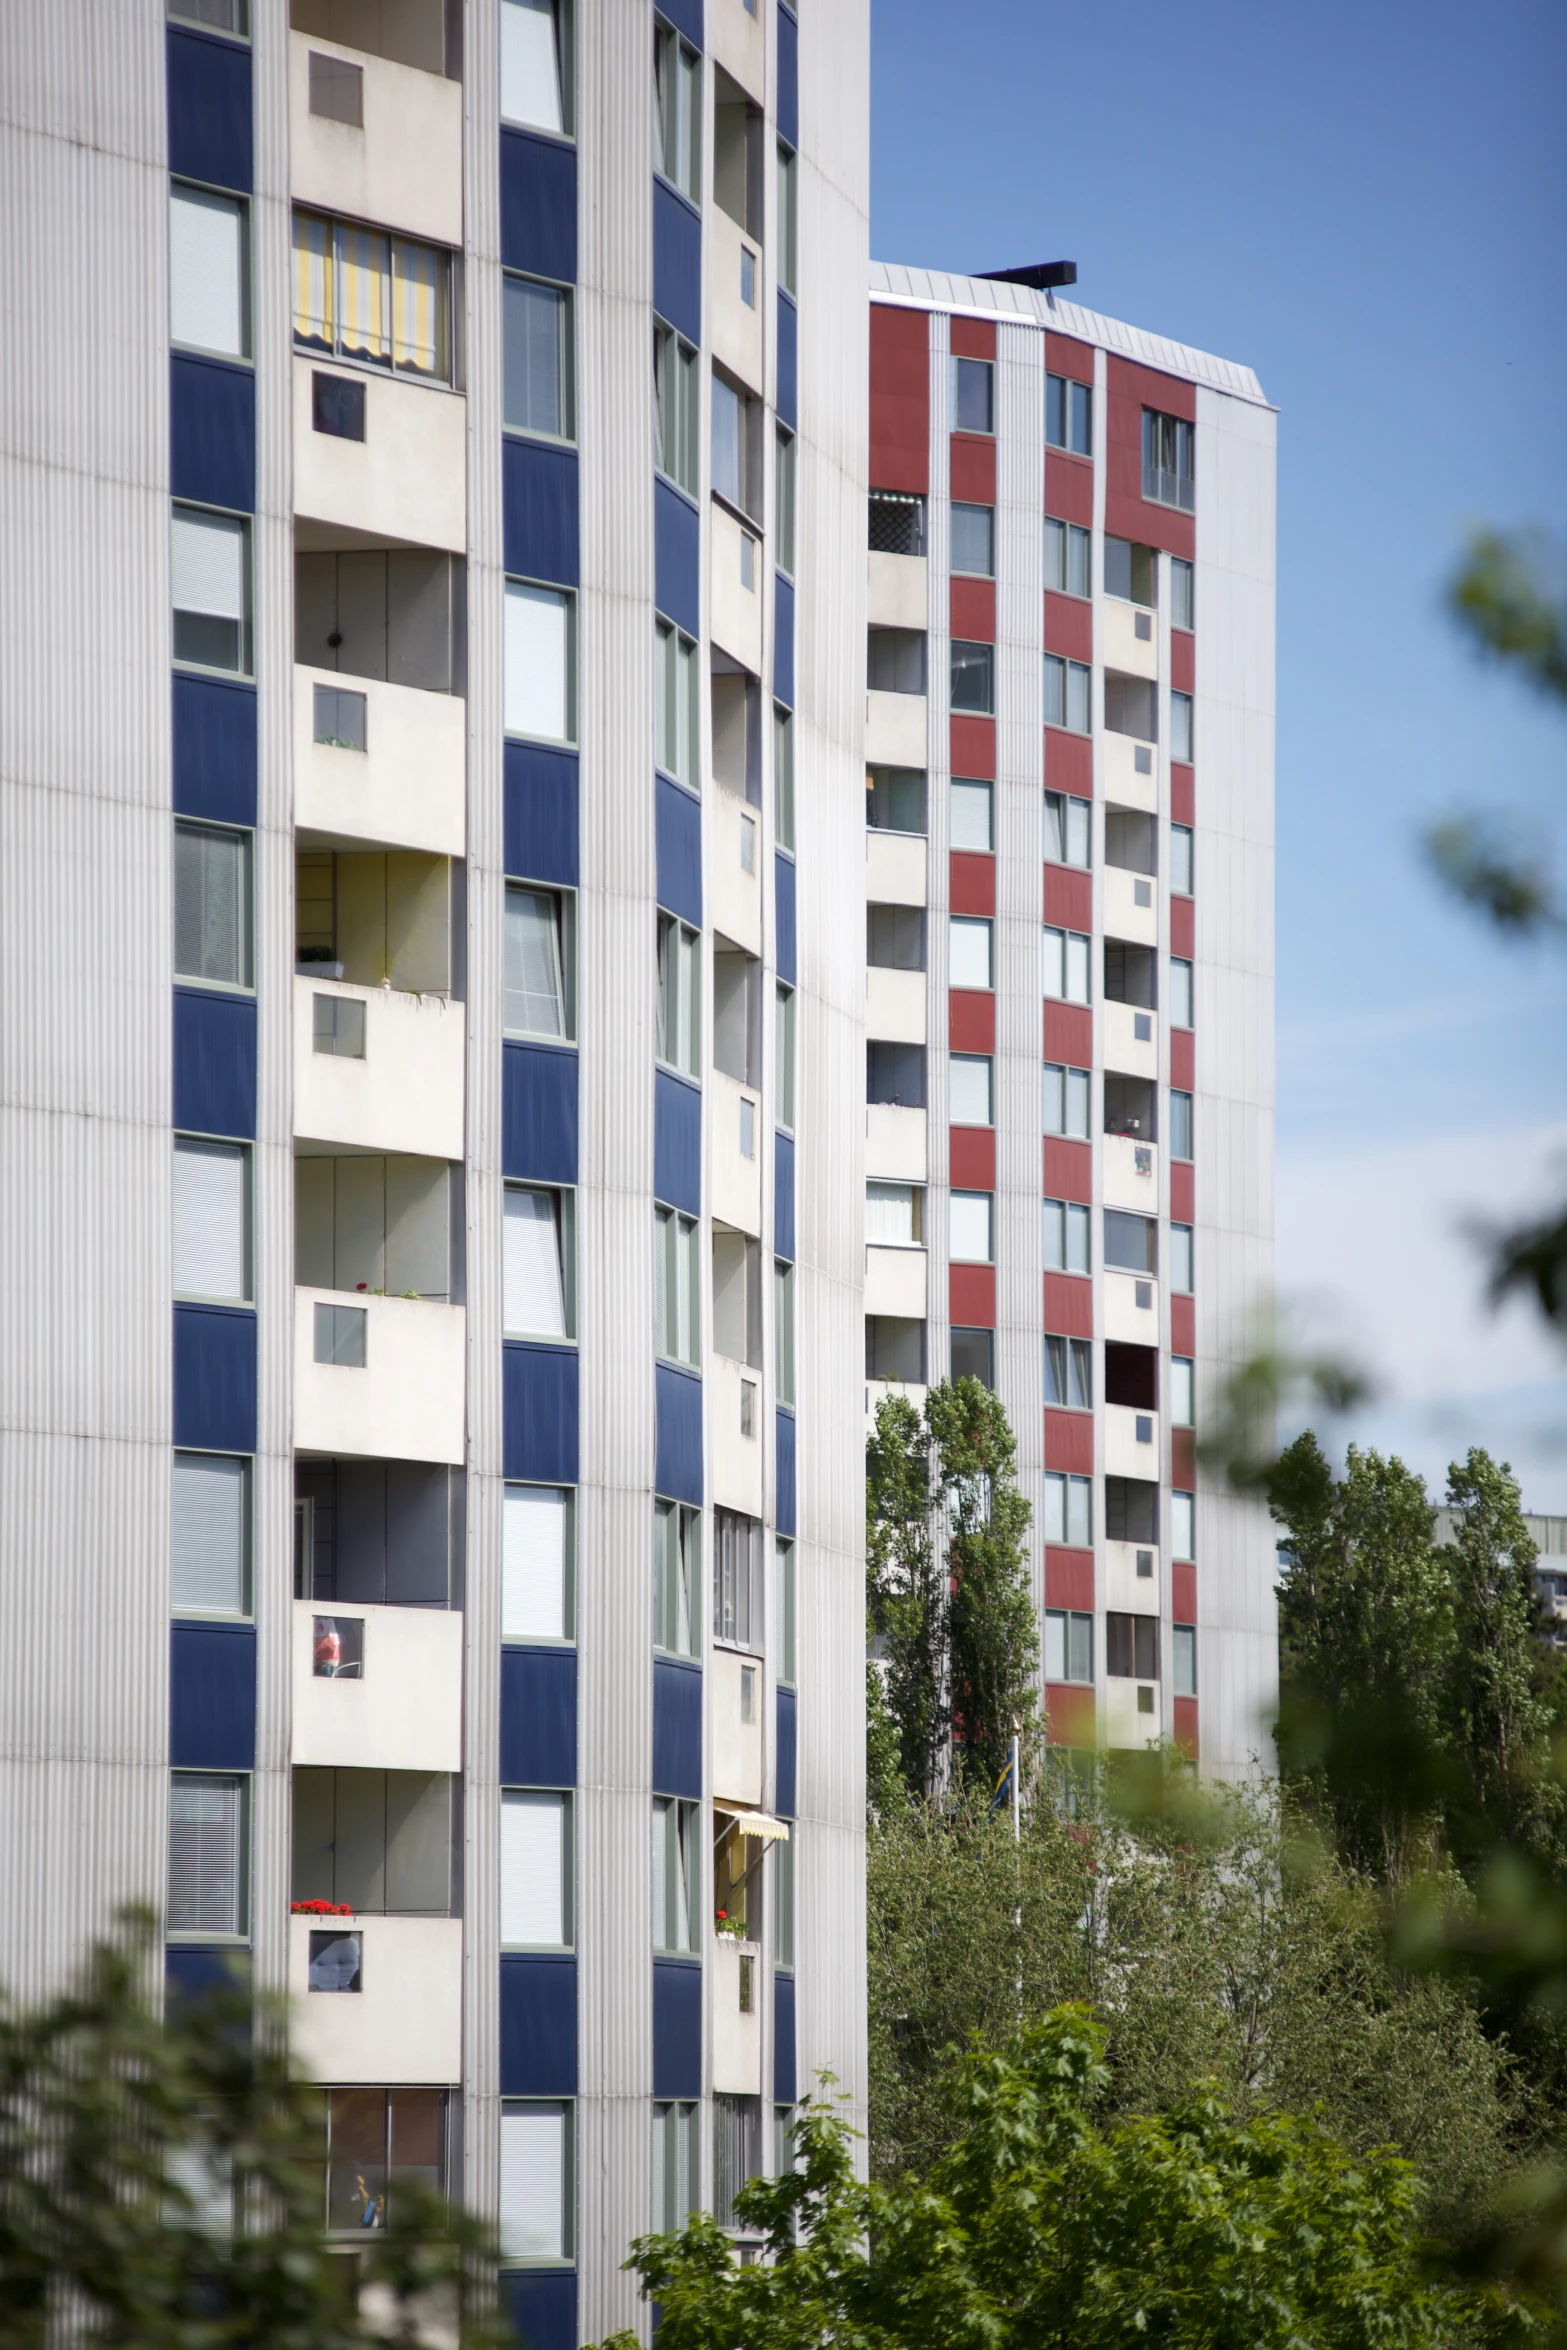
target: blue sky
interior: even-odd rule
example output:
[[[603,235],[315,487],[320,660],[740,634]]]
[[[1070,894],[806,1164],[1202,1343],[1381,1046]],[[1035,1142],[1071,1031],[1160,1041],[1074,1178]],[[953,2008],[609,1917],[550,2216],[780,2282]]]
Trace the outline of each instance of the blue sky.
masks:
[[[1400,1451],[1436,1481],[1456,1448],[1484,1441],[1520,1470],[1526,1506],[1567,1512],[1567,1415],[1561,1358],[1520,1310],[1495,1319],[1482,1307],[1466,1217],[1533,1198],[1567,1154],[1567,957],[1505,947],[1442,897],[1419,859],[1421,826],[1453,807],[1518,807],[1562,867],[1567,846],[1567,725],[1474,662],[1440,611],[1439,588],[1470,522],[1566,525],[1567,260],[1566,14],[1555,0],[1492,0],[1491,6],[1332,0],[1290,10],[1224,0],[1055,7],[1030,0],[877,0],[873,16],[872,253],[969,272],[1070,256],[1085,305],[1253,365],[1280,416],[1278,825],[1279,1275],[1307,1325],[1358,1351],[1383,1382],[1354,1432]]]

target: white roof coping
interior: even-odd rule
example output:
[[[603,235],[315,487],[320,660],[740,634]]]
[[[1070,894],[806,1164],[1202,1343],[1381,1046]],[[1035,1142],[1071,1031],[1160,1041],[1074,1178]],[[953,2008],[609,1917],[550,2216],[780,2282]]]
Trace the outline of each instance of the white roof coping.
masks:
[[[873,301],[988,318],[1003,316],[1018,325],[1055,331],[1114,352],[1134,362],[1264,407],[1270,406],[1252,369],[1089,311],[1051,291],[1038,291],[1016,284],[874,261],[870,265],[870,293]]]

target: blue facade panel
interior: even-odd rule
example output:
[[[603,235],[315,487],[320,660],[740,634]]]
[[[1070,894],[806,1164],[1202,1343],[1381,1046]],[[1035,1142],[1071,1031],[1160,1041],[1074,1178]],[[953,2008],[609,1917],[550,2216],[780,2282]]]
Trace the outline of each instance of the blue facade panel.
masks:
[[[792,1537],[796,1532],[796,1419],[791,1411],[780,1409],[775,1416],[776,1439],[775,1458],[776,1471],[775,1484],[776,1488],[775,1509],[777,1531]]]
[[[799,144],[798,55],[798,32],[795,18],[786,7],[780,6],[777,11],[776,122],[779,138],[796,149]]]
[[[172,174],[247,194],[252,188],[252,68],[250,48],[193,31],[169,29],[167,39],[168,163]]]
[[[653,303],[656,313],[695,346],[702,344],[702,244],[700,215],[665,181],[655,176],[653,192]]]
[[[656,1958],[653,1963],[653,2097],[658,2100],[699,2098],[702,2093],[702,1973],[699,1963]]]
[[[507,874],[516,878],[554,882],[575,887],[579,880],[579,754],[510,740],[504,744],[504,850]]]
[[[792,1820],[796,1816],[797,1711],[796,1693],[789,1689],[778,1689],[776,1695],[775,1808],[779,1816]]]
[[[575,1957],[507,1954],[500,1961],[500,2092],[502,2096],[572,2097],[577,2089],[577,1967]]]
[[[700,1799],[702,1788],[702,1719],[703,1681],[700,1667],[659,1658],[654,1660],[652,1786],[660,1794]]]
[[[170,1763],[172,1768],[247,1771],[255,1766],[256,1640],[253,1626],[175,1623],[171,1629],[171,1668],[169,1713]]]
[[[798,2097],[797,2080],[796,2016],[795,1982],[792,1975],[779,1973],[774,1975],[774,2078],[773,2097],[776,2104],[793,2105]]]
[[[501,254],[503,266],[565,283],[575,283],[577,272],[577,183],[575,147],[510,128],[501,129]]]
[[[579,581],[578,461],[575,451],[508,437],[503,443],[503,533],[504,567],[509,574],[548,583],[575,587]]]
[[[174,813],[249,828],[257,821],[257,701],[255,688],[177,673],[173,679],[172,742]]]
[[[503,1081],[502,1168],[507,1177],[571,1185],[578,1180],[578,1054],[572,1050],[507,1041],[503,1049]]]
[[[576,1484],[578,1477],[578,1361],[576,1350],[508,1342],[503,1349],[503,1472],[506,1477],[550,1483]]]
[[[704,47],[704,0],[658,0],[657,13],[680,31],[699,52]]]
[[[172,1441],[176,1446],[247,1453],[256,1451],[257,1401],[257,1331],[254,1313],[223,1307],[181,1303],[174,1306]]]
[[[519,2350],[577,2350],[579,2335],[577,2312],[578,2282],[575,2271],[502,2272],[498,2289],[506,2319]]]
[[[792,709],[795,701],[795,593],[793,584],[780,575],[775,581],[774,697],[778,702]]]
[[[566,1788],[574,1787],[577,1777],[577,1661],[575,1649],[502,1647],[499,1773],[505,1785]]]
[[[790,984],[796,983],[796,867],[791,859],[775,853],[775,921],[776,965],[779,978]]]
[[[793,1137],[776,1131],[774,1141],[774,1254],[793,1262],[796,1254],[795,1225],[795,1151]]]
[[[657,886],[659,904],[700,930],[702,924],[702,862],[700,801],[663,775],[655,777]]]
[[[172,494],[175,498],[250,513],[255,508],[255,384],[250,370],[179,353],[171,358],[170,456]]]
[[[656,1198],[697,1217],[701,1209],[701,1092],[697,1086],[661,1068],[655,1072],[655,1147],[654,1186]]]
[[[658,609],[694,639],[700,631],[700,534],[698,510],[663,477],[655,477],[655,597]]]
[[[700,1507],[703,1499],[702,1391],[701,1377],[664,1363],[656,1364],[656,1489],[661,1494]]]
[[[794,430],[798,424],[798,316],[793,300],[780,289],[777,299],[777,342],[776,375],[777,412],[780,422]]]
[[[174,992],[173,1049],[173,1122],[177,1129],[210,1135],[254,1139],[256,1129],[257,1009],[254,998],[216,994],[177,986]]]

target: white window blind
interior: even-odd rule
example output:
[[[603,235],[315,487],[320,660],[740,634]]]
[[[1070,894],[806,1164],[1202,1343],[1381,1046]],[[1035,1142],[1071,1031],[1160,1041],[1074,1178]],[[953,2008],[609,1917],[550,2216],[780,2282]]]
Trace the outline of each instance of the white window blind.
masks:
[[[503,1523],[503,1638],[559,1640],[568,1637],[569,1506],[567,1493],[561,1488],[509,1485],[504,1490]]]
[[[558,902],[554,894],[509,888],[506,894],[505,923],[505,1022],[510,1030],[555,1037],[565,1035],[563,975]]]
[[[566,1909],[566,1797],[552,1792],[503,1792],[501,1823],[501,1941],[505,1946],[562,1947],[568,1940]]]
[[[173,1193],[173,1271],[175,1292],[188,1295],[239,1300],[248,1296],[246,1233],[246,1152],[242,1146],[177,1137],[174,1148]]]
[[[241,1613],[245,1603],[246,1464],[241,1458],[176,1452],[173,1464],[171,1594],[173,1608],[212,1613]]]
[[[217,515],[177,507],[171,521],[171,599],[174,610],[243,622],[245,611],[244,582],[244,525]]]
[[[534,1336],[565,1337],[566,1328],[557,1199],[552,1192],[511,1187],[505,1192],[503,1266],[504,1330]]]
[[[562,2104],[503,2104],[501,2119],[500,2180],[500,2228],[502,2259],[520,2262],[562,2260],[570,2256],[566,2192],[567,2152],[567,2108]]]
[[[173,343],[234,356],[244,356],[244,208],[238,202],[203,190],[176,186],[170,193],[170,332]]]
[[[958,1126],[985,1127],[992,1123],[992,1062],[987,1056],[951,1055],[949,1059],[949,1123]]]
[[[501,113],[504,120],[560,134],[565,128],[557,34],[557,0],[503,0],[501,11]]]
[[[949,936],[949,984],[952,988],[986,990],[992,987],[991,942],[991,925],[989,920],[951,917]]]
[[[168,1928],[171,1933],[232,1935],[244,1932],[244,1788],[240,1778],[174,1773],[170,1786]]]
[[[950,1262],[989,1263],[992,1255],[991,1219],[992,1201],[990,1193],[952,1192],[949,1201]]]
[[[509,733],[553,741],[569,740],[569,599],[559,591],[508,582],[505,599],[504,660],[504,729]]]

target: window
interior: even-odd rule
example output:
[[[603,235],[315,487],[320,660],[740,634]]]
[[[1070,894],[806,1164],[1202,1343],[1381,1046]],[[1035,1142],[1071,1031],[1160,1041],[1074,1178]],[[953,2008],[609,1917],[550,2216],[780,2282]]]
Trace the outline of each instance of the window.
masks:
[[[176,345],[238,358],[248,355],[248,212],[243,201],[175,182],[170,187],[170,339]]]
[[[1092,1545],[1092,1480],[1086,1477],[1065,1475],[1058,1472],[1047,1472],[1044,1481],[1045,1542],[1066,1546],[1086,1548]]]
[[[566,1191],[508,1184],[503,1195],[503,1315],[505,1335],[560,1340],[575,1337],[573,1195]]]
[[[950,1335],[949,1349],[950,1377],[954,1382],[970,1377],[989,1389],[994,1387],[994,1333],[988,1328],[961,1327],[953,1326]]]
[[[1087,1140],[1090,1134],[1090,1071],[1056,1064],[1045,1063],[1043,1067],[1043,1131],[1048,1135]]]
[[[312,997],[312,1048],[314,1053],[335,1057],[364,1059],[366,1048],[366,1005],[362,999],[316,994]]]
[[[1084,598],[1091,594],[1091,531],[1050,517],[1045,520],[1045,585],[1047,589]]]
[[[1173,894],[1190,896],[1193,892],[1193,828],[1173,823],[1170,828],[1170,886]]]
[[[795,572],[795,491],[796,445],[794,435],[780,427],[776,432],[775,455],[775,546],[777,567],[791,578]]]
[[[776,993],[776,1035],[775,1118],[777,1126],[784,1131],[792,1131],[795,1123],[795,997],[793,989],[779,983]]]
[[[655,1500],[653,1525],[654,1571],[654,1646],[662,1652],[689,1657],[700,1656],[701,1512],[672,1501]]]
[[[1195,1397],[1194,1364],[1191,1358],[1173,1356],[1170,1365],[1170,1417],[1173,1426],[1190,1427],[1194,1426],[1194,1401]]]
[[[1157,605],[1157,550],[1148,546],[1107,535],[1103,540],[1104,594],[1151,609]]]
[[[869,691],[919,695],[925,694],[927,681],[926,664],[927,641],[924,631],[872,626],[867,631],[867,682]]]
[[[992,1092],[992,1062],[989,1057],[953,1054],[949,1056],[949,1123],[954,1126],[987,1127],[993,1123]]]
[[[436,2088],[333,2087],[320,2091],[324,2124],[321,2168],[325,2226],[330,2232],[357,2235],[387,2226],[389,2194],[394,2202],[399,2179],[440,2190],[445,2187],[446,2091]]]
[[[871,968],[923,971],[926,965],[925,944],[925,914],[921,907],[871,902],[867,907],[867,964]]]
[[[246,1146],[187,1137],[175,1137],[173,1173],[173,1284],[176,1295],[240,1302],[250,1299],[249,1192],[249,1152]]]
[[[869,551],[911,557],[923,557],[925,553],[925,501],[921,495],[896,491],[871,489],[868,498],[868,543]]]
[[[925,1104],[925,1047],[871,1039],[867,1045],[867,1103],[897,1107],[922,1108]]]
[[[363,68],[346,60],[311,50],[308,57],[308,110],[312,115],[363,129]]]
[[[1047,1682],[1089,1684],[1093,1682],[1093,1616],[1087,1613],[1047,1610],[1045,1620],[1045,1677]]]
[[[652,2229],[667,2235],[683,2228],[689,2215],[701,2208],[699,2105],[690,2102],[660,2102],[653,2105],[652,2170]]]
[[[660,173],[695,205],[702,204],[701,112],[701,59],[670,26],[654,24],[655,160]]]
[[[567,1792],[502,1789],[500,1829],[500,1941],[503,1949],[568,1950],[574,1943],[574,1868],[572,1798]]]
[[[249,1613],[250,1511],[250,1465],[246,1458],[177,1450],[173,1457],[171,1529],[171,1605],[173,1614],[244,1616]]]
[[[1092,455],[1092,386],[1052,374],[1046,378],[1046,439],[1049,446],[1084,456]]]
[[[569,441],[575,437],[573,303],[570,289],[507,274],[503,280],[503,420],[507,428],[541,437]]]
[[[177,504],[172,508],[170,565],[174,662],[183,665],[248,675],[251,665],[249,526],[243,519]]]
[[[1104,979],[1106,1000],[1153,1009],[1156,1004],[1157,959],[1154,949],[1115,939],[1106,939],[1104,950]],[[1150,1027],[1140,1032],[1145,1042],[1151,1033]]]
[[[783,1537],[775,1537],[775,1579],[774,1664],[777,1682],[783,1686],[794,1686],[796,1675],[796,1557],[794,1543]]]
[[[793,851],[795,844],[795,787],[793,721],[790,712],[774,705],[774,806],[775,840],[778,847]]]
[[[292,1900],[326,1900],[373,1915],[448,1915],[452,1909],[455,1781],[449,1773],[349,1768],[295,1767],[292,1780]],[[325,1638],[335,1652],[351,1620],[324,1618]]]
[[[1172,1558],[1183,1561],[1192,1561],[1195,1557],[1195,1498],[1192,1493],[1175,1490],[1171,1495],[1170,1545]]]
[[[504,727],[508,734],[567,744],[575,739],[575,597],[567,591],[511,580],[506,583],[504,614]]]
[[[993,848],[992,814],[993,788],[989,782],[953,778],[949,788],[949,847],[954,850],[990,853]]]
[[[318,744],[361,752],[367,748],[367,698],[362,692],[331,687],[316,683],[313,688],[313,739]]]
[[[700,704],[696,645],[667,622],[655,622],[655,762],[658,768],[694,792],[700,788]]]
[[[1193,1095],[1188,1091],[1172,1089],[1169,1098],[1170,1153],[1173,1160],[1190,1161],[1193,1157]]]
[[[1155,1681],[1159,1678],[1158,1655],[1158,1620],[1155,1616],[1112,1613],[1106,1615],[1106,1654],[1107,1672],[1110,1677]]]
[[[1193,965],[1189,959],[1172,957],[1170,964],[1169,1000],[1169,1017],[1172,1028],[1189,1029],[1193,1027]]]
[[[338,1367],[365,1368],[367,1360],[367,1311],[363,1308],[317,1302],[314,1309],[313,1358],[316,1363]]]
[[[1086,665],[1046,653],[1043,663],[1043,706],[1045,723],[1082,734],[1091,732],[1090,701],[1091,670]]]
[[[1091,1410],[1093,1406],[1092,1370],[1092,1347],[1088,1340],[1058,1336],[1046,1336],[1044,1342],[1045,1401],[1049,1404],[1072,1409]]]
[[[951,544],[950,567],[952,573],[987,578],[994,578],[994,509],[989,506],[955,502],[951,506]]]
[[[1091,802],[1073,795],[1046,791],[1044,798],[1045,861],[1086,869],[1091,865]]]
[[[867,1182],[865,1227],[867,1244],[885,1246],[916,1246],[921,1245],[920,1190],[911,1183]]]
[[[670,326],[654,322],[655,431],[654,467],[694,498],[698,494],[699,478],[698,354]]]
[[[1145,499],[1190,512],[1194,510],[1194,426],[1188,421],[1147,409],[1143,410],[1142,494]]]
[[[177,821],[174,828],[174,976],[211,986],[249,988],[252,984],[251,945],[251,837],[247,832]]]
[[[949,987],[958,989],[989,990],[993,987],[992,966],[992,924],[989,919],[949,916]]]
[[[668,1207],[655,1208],[655,1308],[657,1353],[668,1359],[693,1366],[700,1360],[700,1279],[697,1222]]]
[[[194,24],[242,39],[247,38],[249,29],[247,0],[168,0],[168,15],[171,20]]]
[[[1107,1208],[1104,1212],[1104,1260],[1107,1267],[1114,1267],[1144,1275],[1153,1275],[1157,1270],[1157,1223],[1152,1219]]]
[[[762,1530],[760,1521],[722,1508],[716,1512],[713,1575],[713,1632],[716,1639],[744,1648],[760,1650],[764,1640]]]
[[[777,267],[779,288],[792,295],[797,294],[798,246],[797,197],[797,162],[792,151],[780,143],[777,152]]]
[[[791,1407],[796,1401],[795,1377],[794,1266],[785,1260],[775,1258],[774,1277],[775,1362],[776,1402]]]
[[[1108,1134],[1138,1139],[1148,1143],[1157,1142],[1157,1085],[1151,1080],[1126,1076],[1107,1070],[1103,1083],[1103,1131]]]
[[[701,1889],[699,1857],[700,1807],[698,1803],[655,1797],[652,1809],[653,1946],[657,1952],[683,1955],[700,1949]]]
[[[1078,1274],[1090,1272],[1090,1210],[1086,1205],[1048,1198],[1043,1201],[1043,1261],[1045,1270]]]
[[[1171,1634],[1172,1693],[1178,1697],[1197,1697],[1197,1635],[1195,1626],[1174,1625]]]
[[[1171,717],[1170,734],[1170,756],[1173,761],[1190,764],[1194,757],[1193,720],[1193,695],[1173,689],[1170,698]]]
[[[1157,689],[1151,680],[1111,671],[1106,673],[1104,684],[1104,722],[1108,731],[1129,736],[1142,743],[1151,745],[1158,740],[1157,709]],[[1139,768],[1138,772],[1151,772],[1150,766]]]
[[[715,941],[712,974],[713,1010],[713,1057],[716,1068],[740,1084],[754,1087],[760,1084],[762,987],[762,969],[759,959],[722,941]]]
[[[762,2176],[761,2106],[758,2098],[720,2094],[713,2098],[714,2153],[713,2174],[713,2214],[719,2228],[735,2232],[742,2226],[735,2213],[734,2198],[750,2179]]]
[[[509,884],[505,894],[505,1028],[511,1033],[565,1040],[573,1034],[574,899],[567,893]]]
[[[575,2260],[575,2199],[574,2108],[567,2102],[504,2100],[500,2112],[499,2239],[502,2266],[559,2265]]]
[[[1173,1294],[1191,1294],[1193,1290],[1193,1228],[1190,1224],[1172,1223],[1169,1229],[1169,1283]]]
[[[711,381],[711,480],[714,494],[755,522],[761,522],[760,450],[757,444],[758,404],[749,394],[714,370]]]
[[[504,0],[501,9],[501,77],[500,110],[503,121],[559,135],[570,135],[573,129],[571,0]]]
[[[957,714],[994,714],[994,645],[953,639],[951,645],[951,710]]]
[[[171,1937],[243,1938],[248,1930],[248,1778],[239,1774],[173,1772],[170,1779],[167,1931]]]
[[[1157,874],[1157,824],[1153,814],[1111,806],[1105,811],[1105,859],[1107,864],[1117,869],[1151,877]],[[1152,907],[1152,894],[1135,892],[1134,903]]]
[[[1091,1000],[1090,960],[1091,941],[1088,936],[1047,925],[1042,928],[1042,992],[1046,998],[1084,1004]]]
[[[922,771],[879,767],[867,769],[866,807],[868,828],[918,835],[925,833],[925,777]]]
[[[1173,556],[1170,563],[1171,605],[1171,626],[1190,631],[1194,628],[1194,567],[1192,562]]]
[[[503,1488],[502,1537],[502,1639],[511,1642],[568,1642],[574,1637],[575,1495],[567,1488],[511,1483]]]
[[[441,382],[449,379],[449,254],[435,247],[303,210],[293,216],[294,292],[294,338],[296,346]]]
[[[987,1192],[952,1191],[949,1201],[949,1262],[990,1263],[992,1259],[992,1195]]]
[[[702,1044],[701,1005],[701,935],[669,915],[658,916],[658,998],[657,1055],[659,1060],[691,1077],[700,1079]]]
[[[994,367],[990,361],[955,356],[951,363],[952,431],[991,435],[994,429]]]

